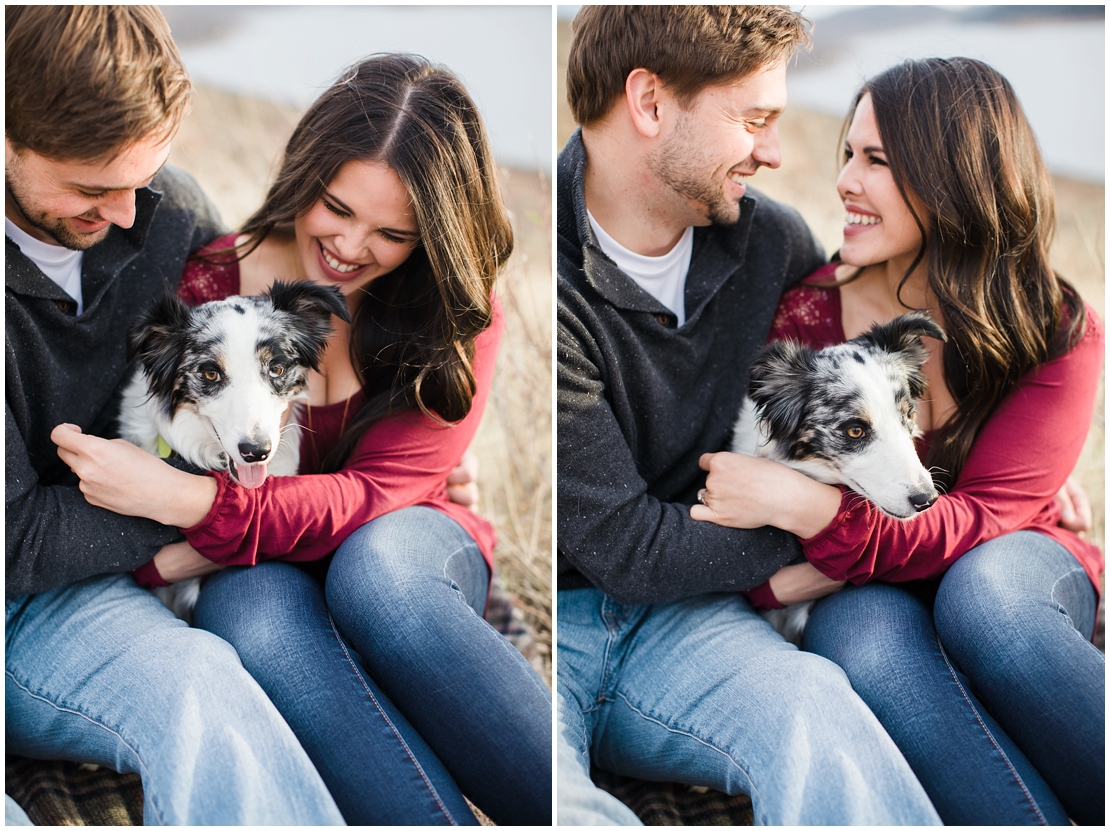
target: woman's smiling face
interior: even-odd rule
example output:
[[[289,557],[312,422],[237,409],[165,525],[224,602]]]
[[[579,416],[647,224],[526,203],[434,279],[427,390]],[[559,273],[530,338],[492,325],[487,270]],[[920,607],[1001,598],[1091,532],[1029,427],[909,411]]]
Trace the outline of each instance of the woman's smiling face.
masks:
[[[917,253],[922,243],[922,235],[891,173],[877,125],[870,95],[865,93],[857,106],[846,138],[845,155],[847,159],[838,176],[837,188],[846,212],[840,256],[843,262],[857,266],[864,266],[890,261],[904,261],[907,267]],[[918,215],[925,218],[919,209]]]
[[[342,165],[317,202],[304,214],[295,220],[296,245],[307,279],[325,285],[337,285],[347,297],[374,279],[395,269],[405,261],[419,243],[419,231],[410,197],[396,172],[386,163],[352,160]]]

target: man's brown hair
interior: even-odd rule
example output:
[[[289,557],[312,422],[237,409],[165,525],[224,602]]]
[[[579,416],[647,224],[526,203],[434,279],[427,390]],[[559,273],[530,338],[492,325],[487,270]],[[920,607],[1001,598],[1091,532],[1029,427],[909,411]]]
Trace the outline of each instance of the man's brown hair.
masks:
[[[107,161],[129,145],[151,134],[173,134],[184,116],[193,90],[163,15],[155,6],[8,6],[5,13],[6,35],[6,135],[14,150],[28,150],[55,160],[92,162]]]
[[[709,85],[739,79],[774,61],[789,59],[798,47],[809,44],[808,20],[785,6],[586,6],[576,16],[572,24],[572,37],[567,76],[568,102],[578,124],[587,125],[604,117],[624,90],[627,77],[634,69],[643,68],[658,75],[673,91],[681,104],[685,107],[700,90]]]

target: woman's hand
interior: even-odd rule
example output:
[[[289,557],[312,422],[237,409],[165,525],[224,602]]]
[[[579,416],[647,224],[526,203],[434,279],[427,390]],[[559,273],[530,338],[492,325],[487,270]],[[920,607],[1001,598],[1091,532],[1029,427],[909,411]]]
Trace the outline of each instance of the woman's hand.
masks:
[[[477,480],[479,463],[476,455],[468,449],[463,455],[458,466],[451,471],[447,478],[447,492],[449,499],[453,502],[476,511],[479,494]]]
[[[706,487],[699,495],[700,503],[691,507],[691,518],[736,528],[754,528],[770,525],[788,531],[803,539],[814,536],[824,529],[835,519],[841,505],[841,493],[838,488],[820,483],[777,462],[753,456],[722,452],[702,455],[699,461],[701,468],[708,471]]]
[[[1091,530],[1093,524],[1092,509],[1087,493],[1079,483],[1070,475],[1064,485],[1057,494],[1055,498],[1061,510],[1061,516],[1058,523],[1061,527],[1081,535]]]
[[[195,577],[200,577],[220,570],[224,567],[209,560],[199,553],[186,541],[164,545],[153,559],[154,564],[163,580],[169,583],[173,583]]]
[[[785,605],[819,599],[840,590],[847,582],[833,580],[820,572],[808,562],[783,567],[770,578],[769,585],[777,601]]]
[[[183,472],[165,463],[159,458],[121,439],[109,440],[85,434],[76,425],[62,424],[54,428],[50,437],[58,447],[58,455],[80,479],[80,489],[89,503],[120,514],[145,517],[166,525],[188,528],[200,523],[210,511],[217,492],[216,482],[210,476],[198,476]]]

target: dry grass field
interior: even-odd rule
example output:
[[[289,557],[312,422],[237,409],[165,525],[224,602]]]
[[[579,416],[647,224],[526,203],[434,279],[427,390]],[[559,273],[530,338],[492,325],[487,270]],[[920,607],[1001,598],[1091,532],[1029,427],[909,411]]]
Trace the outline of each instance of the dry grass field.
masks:
[[[779,170],[760,170],[752,184],[771,197],[797,208],[829,253],[839,248],[843,211],[835,190],[841,119],[790,106],[779,123],[783,162]],[[1080,293],[1104,318],[1105,199],[1104,186],[1062,177],[1053,177],[1056,205],[1056,230],[1051,256],[1054,268],[1074,285]],[[1094,513],[1094,527],[1089,537],[1105,551],[1104,414],[1104,379],[1090,432],[1075,474],[1090,496]],[[566,102],[565,76],[571,29],[566,21],[558,21],[557,61],[558,96],[557,125],[559,147],[576,127]]]
[[[551,414],[551,189],[546,172],[509,170],[500,170],[503,193],[512,215],[516,239],[515,251],[499,285],[507,326],[490,401],[473,448],[480,460],[480,511],[494,522],[500,538],[495,553],[499,574],[534,629],[538,653],[533,662],[550,686],[551,678],[552,419]],[[227,226],[238,227],[261,202],[286,141],[300,115],[296,110],[272,103],[202,87],[194,99],[193,108],[175,142],[170,163],[190,172],[217,206]]]

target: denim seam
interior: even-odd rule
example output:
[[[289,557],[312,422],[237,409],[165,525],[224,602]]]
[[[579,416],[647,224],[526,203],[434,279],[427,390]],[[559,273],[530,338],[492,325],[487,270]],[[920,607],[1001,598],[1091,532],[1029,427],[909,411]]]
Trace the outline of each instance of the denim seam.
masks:
[[[1067,609],[1056,599],[1056,590],[1060,583],[1078,572],[1086,577],[1086,572],[1081,568],[1077,567],[1059,576],[1050,589],[1050,597],[1057,607],[1065,616],[1071,628],[1086,639],[1086,637],[1079,630]]]
[[[467,542],[458,547],[445,558],[441,575],[446,580],[450,583],[455,592],[462,600],[464,604],[474,612],[474,608],[467,600],[456,581],[448,576],[448,567],[452,559],[457,555],[471,547],[477,549],[477,545],[472,542]],[[478,549],[479,554],[480,556],[480,549]]]
[[[447,576],[447,566],[452,558],[458,554],[471,548],[475,549],[480,557],[481,553],[476,543],[472,541],[467,541],[454,550],[445,560],[442,575],[452,586],[454,591],[467,609],[485,623],[489,625],[481,613],[470,604],[459,588],[457,582]],[[502,634],[498,633],[497,642],[498,648],[512,656],[519,656],[520,654],[512,644]]]
[[[395,726],[381,707],[376,698],[365,682],[340,635],[329,611],[328,616],[329,625],[348,663],[351,667],[367,695],[406,753],[444,815],[453,826],[458,824],[455,819],[439,797],[434,786],[428,778],[420,763],[415,757],[407,743],[397,730]]]
[[[80,717],[117,737],[121,744],[130,750],[146,775],[149,776],[149,770],[143,761],[141,754],[126,740],[120,732],[86,713],[71,707],[62,706],[43,695],[34,691],[18,680],[10,670],[6,670],[7,677],[18,687],[34,699],[44,702],[60,712],[71,714]],[[153,800],[153,793],[147,799],[158,814],[158,825],[165,825],[164,819]]]
[[[981,717],[960,681],[938,636],[937,643],[941,655],[949,671],[951,677],[984,733],[997,751],[1011,773],[1038,817],[1042,825],[1048,824],[1039,807],[1026,787],[1021,777]]]
[[[608,688],[613,674],[612,659],[618,637],[619,626],[616,622],[616,610],[607,611],[613,602],[607,597],[603,597],[600,614],[606,631],[606,643],[603,655],[598,689],[591,710],[600,711],[600,705],[604,702],[611,702],[615,699],[610,697]]]
[[[725,749],[687,729],[680,729],[670,726],[657,716],[636,705],[623,693],[617,691],[616,695],[631,709],[643,718],[657,724],[669,732],[688,737],[723,756],[744,775],[747,780],[751,797],[754,805],[759,796],[753,779],[749,772]]]

